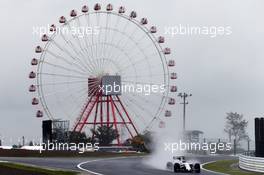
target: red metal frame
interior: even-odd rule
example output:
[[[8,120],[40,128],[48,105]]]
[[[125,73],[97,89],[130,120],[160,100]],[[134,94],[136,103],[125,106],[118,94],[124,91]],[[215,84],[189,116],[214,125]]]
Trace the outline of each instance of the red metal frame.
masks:
[[[132,138],[137,135],[138,135],[138,132],[130,116],[118,95],[104,95],[101,93],[97,92],[97,93],[89,97],[90,98],[88,102],[85,106],[81,114],[80,118],[75,125],[74,130],[74,131],[78,132],[82,132],[83,131],[85,126],[88,125],[93,126],[90,128],[96,129],[97,125],[101,126],[105,125],[109,127],[112,124],[119,134],[121,129],[121,126],[125,126],[125,127],[129,134],[130,138]],[[120,135],[116,140],[118,145],[122,145]],[[104,104],[106,104],[106,108],[103,107]],[[92,135],[93,139],[94,135]]]

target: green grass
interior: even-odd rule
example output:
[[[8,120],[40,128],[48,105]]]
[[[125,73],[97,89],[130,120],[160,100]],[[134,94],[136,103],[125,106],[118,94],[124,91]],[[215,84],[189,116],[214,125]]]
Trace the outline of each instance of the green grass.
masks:
[[[29,172],[40,173],[44,173],[48,175],[77,175],[78,173],[79,172],[69,171],[53,170],[43,169],[45,168],[40,168],[33,166],[29,166],[23,165],[12,163],[0,163],[0,166],[3,167],[10,168],[14,169],[27,171]]]
[[[263,173],[259,173],[244,171],[240,169],[236,166],[231,166],[238,163],[238,160],[220,160],[222,161],[218,161],[204,165],[203,168],[209,170],[213,171],[218,172],[224,173],[232,175],[263,175]]]

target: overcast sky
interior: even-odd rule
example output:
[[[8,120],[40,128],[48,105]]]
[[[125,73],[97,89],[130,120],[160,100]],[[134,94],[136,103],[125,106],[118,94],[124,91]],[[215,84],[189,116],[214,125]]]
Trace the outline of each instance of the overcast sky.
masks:
[[[136,10],[140,17],[148,17],[150,23],[157,25],[160,33],[164,34],[166,28],[180,25],[199,26],[231,26],[232,35],[217,36],[213,38],[208,35],[178,35],[172,36],[165,34],[167,39],[166,43],[172,50],[176,63],[178,76],[177,85],[180,91],[192,93],[187,110],[187,128],[203,130],[206,137],[223,137],[223,131],[226,113],[231,111],[243,114],[249,122],[248,132],[253,136],[253,121],[256,116],[263,116],[264,82],[264,59],[263,38],[264,40],[263,8],[264,2],[260,0],[217,0],[135,0],[117,1],[111,0],[115,7],[123,5],[129,10]],[[58,17],[62,15],[68,15],[71,9],[80,9],[83,4],[93,6],[96,1],[77,1],[47,0],[29,1],[1,0],[0,5],[1,24],[0,43],[0,78],[1,82],[0,89],[0,135],[6,139],[11,138],[15,140],[24,135],[29,139],[38,138],[41,134],[41,121],[35,117],[35,111],[30,104],[31,98],[28,92],[28,86],[30,82],[27,77],[31,69],[30,62],[34,52],[34,48],[40,41],[38,37],[32,35],[33,26],[45,26],[51,23],[57,22]],[[173,126],[179,127],[182,122],[182,106],[177,103],[173,117]],[[109,1],[97,1],[105,5]]]

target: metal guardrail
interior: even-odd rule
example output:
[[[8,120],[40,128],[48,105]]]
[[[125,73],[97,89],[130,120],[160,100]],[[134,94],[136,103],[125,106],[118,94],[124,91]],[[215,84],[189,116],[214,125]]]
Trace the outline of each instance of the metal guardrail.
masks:
[[[239,166],[240,168],[245,170],[257,172],[261,172],[264,173],[264,158],[257,157],[244,155],[240,155],[239,158]]]

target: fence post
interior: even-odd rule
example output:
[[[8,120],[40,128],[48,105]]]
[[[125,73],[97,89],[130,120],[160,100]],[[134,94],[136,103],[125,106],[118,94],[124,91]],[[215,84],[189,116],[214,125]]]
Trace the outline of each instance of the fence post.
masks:
[[[234,155],[236,155],[236,139],[234,139]]]

